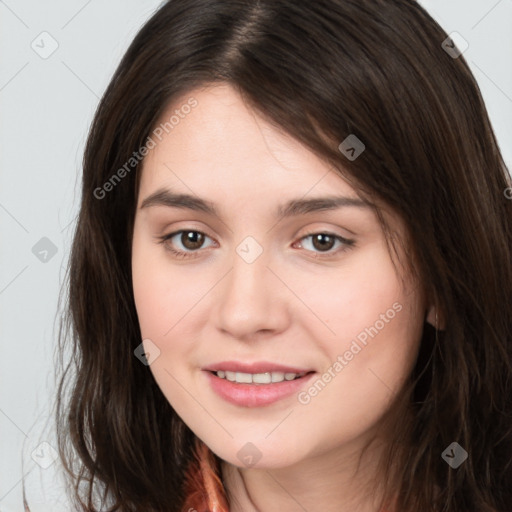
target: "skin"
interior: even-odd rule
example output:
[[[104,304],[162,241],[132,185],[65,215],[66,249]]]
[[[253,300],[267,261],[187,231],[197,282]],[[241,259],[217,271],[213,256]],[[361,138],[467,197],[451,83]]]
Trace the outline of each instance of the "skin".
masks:
[[[278,205],[291,198],[310,198],[336,194],[356,198],[358,192],[307,148],[258,116],[229,85],[217,85],[192,91],[175,101],[162,118],[166,119],[192,96],[199,104],[156,144],[144,160],[133,235],[132,269],[134,297],[145,348],[161,351],[149,367],[161,390],[185,423],[221,458],[223,479],[235,512],[257,510],[261,512],[306,510],[376,512],[375,501],[364,493],[364,484],[370,482],[386,433],[366,454],[357,473],[356,467],[363,444],[378,431],[381,421],[414,365],[425,320],[434,323],[435,313],[419,287],[405,271],[396,272],[377,218],[370,208],[348,207],[299,215],[279,220],[273,214]],[[300,403],[296,394],[265,407],[242,407],[226,402],[211,389],[201,367],[224,360],[253,361],[264,360],[316,370],[319,377],[343,355],[360,332],[374,325],[396,302],[402,307],[317,395],[306,404]],[[203,212],[162,206],[140,207],[145,198],[162,187],[204,198],[217,204],[221,219]],[[166,244],[196,257],[177,259],[157,238],[181,230],[198,231],[207,236],[195,246],[179,234]],[[250,264],[235,249],[249,235],[256,240],[263,252]],[[311,233],[329,233],[356,241],[350,248],[339,242],[314,245]],[[256,464],[248,467],[236,455],[250,441],[262,455]],[[405,223],[385,210],[385,215],[397,236],[404,237]]]

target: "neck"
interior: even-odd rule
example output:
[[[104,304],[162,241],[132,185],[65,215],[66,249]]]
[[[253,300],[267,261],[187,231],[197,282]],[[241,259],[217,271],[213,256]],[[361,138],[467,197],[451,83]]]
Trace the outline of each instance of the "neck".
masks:
[[[322,510],[322,512],[380,512],[379,501],[382,497],[378,487],[377,462],[385,445],[376,441],[369,448],[359,462],[362,446],[343,447],[335,451],[331,450],[284,468],[240,468],[224,461],[221,464],[222,476],[230,505],[230,512],[271,512],[277,510],[281,512],[295,512],[299,510]]]

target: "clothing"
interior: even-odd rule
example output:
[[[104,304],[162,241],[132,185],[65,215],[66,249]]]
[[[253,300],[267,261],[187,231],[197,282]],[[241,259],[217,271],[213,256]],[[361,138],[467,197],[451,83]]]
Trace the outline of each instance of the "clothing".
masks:
[[[213,453],[206,444],[196,437],[195,440],[193,458],[186,475],[185,482],[185,493],[186,499],[181,512],[229,512],[229,508],[224,487],[220,477],[221,473],[220,468],[215,458]]]
[[[229,512],[229,507],[224,486],[221,477],[221,469],[219,464],[212,451],[200,440],[196,436],[195,441],[193,457],[185,478],[185,493],[186,499],[181,512]],[[385,509],[380,512],[387,512]]]

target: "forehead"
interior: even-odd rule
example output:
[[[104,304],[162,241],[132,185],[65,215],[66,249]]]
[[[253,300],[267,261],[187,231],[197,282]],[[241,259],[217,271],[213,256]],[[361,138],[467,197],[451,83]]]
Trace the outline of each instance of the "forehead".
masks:
[[[193,90],[175,99],[156,123],[157,136],[152,135],[155,145],[144,159],[142,170],[141,191],[148,191],[165,184],[178,184],[179,188],[187,187],[192,190],[194,186],[214,192],[229,189],[234,193],[250,186],[252,190],[278,188],[285,193],[284,187],[292,193],[302,195],[313,189],[319,192],[335,191],[356,197],[356,191],[326,163],[301,143],[261,117],[246,105],[238,93],[230,85],[220,84]],[[185,108],[192,100],[196,105],[192,108]]]

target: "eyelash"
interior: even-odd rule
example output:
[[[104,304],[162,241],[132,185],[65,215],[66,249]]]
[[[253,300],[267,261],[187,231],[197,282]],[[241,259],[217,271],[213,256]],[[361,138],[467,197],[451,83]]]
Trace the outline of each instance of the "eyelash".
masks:
[[[332,258],[339,254],[344,252],[354,247],[356,241],[342,237],[333,233],[321,231],[307,233],[298,240],[300,241],[311,236],[320,234],[332,237],[344,244],[341,248],[332,253],[313,253],[315,258],[324,259]],[[200,231],[191,229],[183,229],[157,238],[159,239],[160,244],[164,245],[165,250],[169,251],[177,258],[181,259],[194,258],[199,256],[200,249],[190,252],[180,251],[175,249],[165,242],[179,234],[186,232],[200,233],[206,237],[212,238]]]

